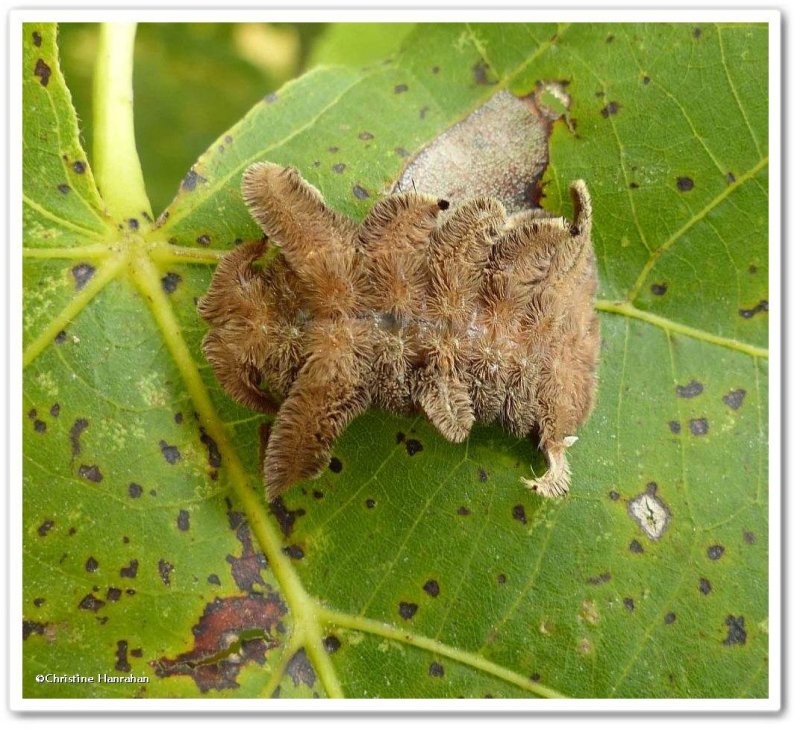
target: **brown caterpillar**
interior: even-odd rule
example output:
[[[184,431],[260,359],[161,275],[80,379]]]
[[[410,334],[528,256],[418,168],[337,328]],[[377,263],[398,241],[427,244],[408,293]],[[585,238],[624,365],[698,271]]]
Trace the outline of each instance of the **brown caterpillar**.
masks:
[[[584,181],[572,182],[573,222],[535,209],[508,217],[502,204],[493,198],[475,198],[451,207],[448,201],[410,192],[391,195],[376,203],[360,226],[326,206],[321,194],[293,169],[264,162],[251,165],[243,176],[243,195],[250,212],[279,251],[267,267],[255,264],[268,247],[262,240],[245,243],[223,257],[197,310],[212,325],[202,347],[225,391],[244,406],[277,414],[262,464],[268,498],[273,499],[296,482],[315,476],[329,463],[331,445],[354,417],[373,404],[399,414],[421,409],[444,437],[457,443],[466,439],[474,422],[496,422],[519,437],[530,434],[546,454],[550,468],[542,478],[521,480],[542,496],[555,497],[568,492],[571,473],[564,453],[593,407],[600,327],[593,306],[597,272],[591,243],[591,201]]]

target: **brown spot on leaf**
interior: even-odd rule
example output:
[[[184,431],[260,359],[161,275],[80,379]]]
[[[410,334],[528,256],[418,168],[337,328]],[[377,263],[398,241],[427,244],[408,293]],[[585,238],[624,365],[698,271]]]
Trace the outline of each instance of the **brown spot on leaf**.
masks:
[[[236,679],[241,668],[250,661],[264,665],[266,651],[279,645],[279,641],[273,635],[279,622],[286,613],[286,608],[276,593],[268,593],[217,599],[207,605],[199,621],[192,629],[194,644],[193,649],[172,659],[164,657],[150,663],[159,677],[190,676],[204,694],[210,690],[233,689],[239,686]],[[240,640],[245,633],[248,637]],[[259,635],[251,637],[254,632]]]
[[[38,77],[40,82],[41,86],[45,87],[48,85],[51,73],[51,68],[42,58],[38,58],[34,70],[34,76]]]
[[[238,587],[243,591],[252,591],[255,585],[266,585],[260,571],[267,567],[267,559],[263,553],[255,551],[250,530],[243,513],[230,510],[228,512],[229,525],[235,532],[237,538],[242,545],[242,554],[238,557],[231,555],[226,555],[226,560],[231,567],[231,574]]]

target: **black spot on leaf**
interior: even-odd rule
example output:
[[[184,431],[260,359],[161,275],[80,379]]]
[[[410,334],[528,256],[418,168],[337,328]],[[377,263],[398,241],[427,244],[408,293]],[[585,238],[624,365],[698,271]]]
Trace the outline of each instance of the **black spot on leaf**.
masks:
[[[675,389],[677,396],[683,398],[693,398],[699,395],[703,392],[704,388],[702,384],[696,380],[692,380],[686,386],[677,385]]]
[[[631,553],[640,554],[644,552],[644,549],[641,543],[638,540],[634,539],[629,543],[629,550]]]
[[[60,405],[59,403],[55,403],[50,407],[49,411],[51,416],[55,418],[59,416],[60,414]]]
[[[658,296],[662,296],[666,293],[668,288],[666,283],[655,283],[651,285],[651,291],[654,295]]]
[[[701,37],[702,33],[702,29],[699,27],[694,27],[692,31],[692,36],[696,39]]]
[[[504,574],[499,574],[497,577],[497,582],[499,585],[503,585],[507,583],[507,576]]]
[[[57,185],[57,190],[58,188],[59,192],[65,195],[69,193],[71,189],[69,185],[65,183],[64,183]]]
[[[96,572],[99,566],[98,561],[94,557],[90,556],[87,560],[85,564],[85,570],[88,572]]]
[[[33,604],[38,608],[45,604],[46,600],[46,599],[42,597],[38,597],[33,600]]]
[[[602,108],[600,113],[604,118],[608,118],[613,115],[617,114],[620,108],[619,102],[612,101]]]
[[[729,184],[733,184],[736,180],[734,173],[730,172],[729,171],[726,175],[726,180]]]
[[[204,247],[208,247],[211,242],[211,237],[207,234],[202,234],[196,238],[196,242],[200,245]]]
[[[460,506],[457,511],[458,516],[467,516],[471,514],[471,511],[465,506]]]
[[[408,439],[405,444],[406,446],[406,450],[409,456],[413,456],[422,451],[423,450],[423,446],[419,440],[413,439]]]
[[[720,559],[723,555],[725,551],[724,546],[717,544],[707,547],[707,554],[708,558],[715,561]]]
[[[753,532],[749,531],[743,531],[743,539],[746,544],[751,545],[755,544],[756,538]]]
[[[613,501],[618,501],[620,497],[620,493],[615,490],[611,490],[610,492],[609,490],[608,497]]]
[[[168,463],[173,465],[181,459],[181,454],[176,446],[167,444],[163,439],[159,443],[160,450],[164,458]]]
[[[673,612],[668,612],[664,617],[664,623],[668,625],[669,625],[673,624],[676,620],[676,614]]]
[[[295,544],[282,548],[282,552],[286,555],[293,559],[298,560],[304,558],[304,551],[301,546]]]
[[[361,140],[366,141],[374,139],[374,135],[371,133],[367,131],[362,131],[357,137]]]
[[[182,280],[182,278],[179,274],[172,272],[168,272],[161,280],[162,288],[167,294],[173,294]]]
[[[274,92],[273,92],[264,96],[264,102],[268,104],[272,104],[276,101],[278,100],[278,94]]]
[[[188,531],[190,527],[190,516],[188,510],[180,510],[177,517],[176,523],[179,530],[184,531]]]
[[[32,39],[34,46],[39,47],[40,47],[42,42],[42,38],[41,34],[37,31],[33,31],[32,34]]]
[[[106,596],[106,600],[110,602],[116,602],[120,599],[122,594],[122,590],[118,588],[114,587],[109,587]]]
[[[745,620],[744,616],[736,617],[732,615],[728,615],[725,620],[728,630],[727,636],[722,643],[727,646],[742,645],[746,644],[747,634],[745,628]]]
[[[131,667],[128,661],[128,642],[125,640],[117,640],[116,661],[114,666],[117,671],[126,673],[131,671]]]
[[[487,63],[483,61],[479,61],[474,65],[472,67],[473,78],[476,85],[493,85],[497,83],[497,80],[491,79],[489,75],[490,69]]]
[[[269,511],[277,520],[285,537],[289,537],[293,530],[295,521],[307,513],[302,507],[295,510],[289,510],[286,506],[281,496],[271,502],[269,506]]]
[[[86,169],[86,164],[82,161],[77,161],[73,162],[72,167],[73,171],[77,174],[83,174]]]
[[[737,389],[729,392],[729,393],[722,397],[722,401],[733,410],[738,410],[741,406],[747,391],[741,389]]]
[[[181,188],[185,191],[190,192],[194,191],[199,183],[201,184],[208,181],[203,177],[192,167],[187,173],[181,184]]]
[[[444,676],[445,672],[444,667],[440,663],[433,661],[429,666],[429,671],[428,669],[429,676],[439,678]]]
[[[139,564],[138,560],[134,559],[129,562],[128,566],[125,566],[120,569],[120,576],[124,578],[128,578],[135,579],[137,575],[138,571]]]
[[[104,477],[101,471],[97,465],[87,465],[81,464],[78,470],[78,475],[92,482],[97,483],[101,482]]]
[[[397,444],[399,444],[405,441],[406,437],[406,435],[402,432],[397,432],[395,439]]]
[[[72,268],[71,272],[75,281],[75,288],[78,292],[85,286],[95,273],[95,267],[87,263],[79,263]]]
[[[343,163],[337,163],[332,166],[332,170],[338,174],[342,174],[345,170],[347,166]]]
[[[710,581],[708,579],[701,577],[698,586],[698,590],[705,595],[707,595],[711,592],[712,588]]]
[[[406,92],[409,88],[407,84],[399,84],[394,87],[394,93],[397,94]]]
[[[213,585],[220,586],[221,582],[219,576],[213,573],[208,575],[207,580],[207,584]]]
[[[158,563],[158,571],[161,579],[165,586],[169,586],[171,583],[171,574],[174,569],[174,565],[163,559],[160,559]]]
[[[22,634],[23,640],[27,640],[32,634],[44,635],[46,624],[30,620],[22,620]]]
[[[337,474],[341,472],[343,467],[341,460],[336,457],[332,457],[329,463],[329,467],[328,467],[330,471]]]
[[[328,635],[323,638],[323,645],[325,650],[328,654],[332,654],[336,652],[341,646],[341,641],[334,635]]]
[[[430,596],[436,598],[440,593],[440,587],[438,583],[435,579],[429,579],[423,586],[423,590]]]
[[[286,672],[291,678],[295,687],[304,684],[309,687],[312,687],[316,681],[316,675],[314,670],[308,659],[304,649],[300,649],[291,659],[287,665]]]
[[[739,315],[743,318],[750,319],[754,316],[760,312],[768,312],[768,300],[762,300],[751,309],[739,309]]]
[[[688,192],[694,188],[694,181],[689,177],[685,176],[681,176],[676,179],[676,183],[677,189],[681,192]]]
[[[394,151],[396,155],[397,155],[402,158],[408,157],[411,153],[409,151],[402,147],[397,147]]]
[[[78,609],[85,610],[96,612],[105,605],[105,601],[102,600],[90,593],[83,598],[78,605]]]
[[[707,419],[703,417],[699,418],[689,420],[689,423],[690,430],[693,436],[702,436],[707,434],[709,430],[709,424]]]
[[[399,614],[402,618],[406,620],[410,620],[414,616],[418,609],[418,605],[414,603],[406,602],[401,601],[398,605],[398,610]]]
[[[41,86],[45,87],[48,85],[51,73],[51,68],[42,58],[38,58],[34,70],[34,76],[38,77],[40,82]]]
[[[366,508],[371,509],[372,509],[376,506],[376,502],[373,498],[369,498],[365,500],[365,504]]]
[[[45,433],[47,429],[46,423],[42,420],[36,419],[33,424],[34,428],[37,433]]]
[[[681,427],[680,423],[676,421],[670,421],[669,424],[670,431],[674,434],[676,434],[680,433]]]
[[[64,343],[67,339],[67,335],[66,331],[62,330],[57,333],[54,339],[55,344],[60,345]]]
[[[131,498],[135,499],[140,497],[143,491],[143,486],[133,482],[128,485],[128,493]]]
[[[89,426],[89,421],[84,418],[80,418],[75,421],[70,429],[69,435],[71,446],[72,457],[78,456],[81,452],[80,438],[82,434]]]
[[[512,509],[512,514],[513,518],[523,524],[527,524],[527,518],[523,504],[516,504]]]
[[[623,597],[623,603],[626,609],[631,612],[634,610],[635,606],[633,598],[629,597],[625,597],[624,599]]]
[[[479,467],[478,472],[478,478],[481,483],[484,483],[488,481],[488,475],[485,469]]]
[[[360,200],[368,199],[369,195],[368,191],[359,185],[355,185],[352,189],[354,196]]]
[[[591,585],[600,585],[606,583],[610,581],[612,577],[610,572],[607,571],[603,573],[595,576],[591,576],[587,579],[587,583]]]
[[[48,519],[41,523],[37,530],[39,537],[45,537],[54,526],[56,522]]]
[[[211,468],[219,468],[222,463],[222,458],[216,442],[205,430],[203,427],[200,427],[200,440],[207,448],[207,457],[208,463]]]

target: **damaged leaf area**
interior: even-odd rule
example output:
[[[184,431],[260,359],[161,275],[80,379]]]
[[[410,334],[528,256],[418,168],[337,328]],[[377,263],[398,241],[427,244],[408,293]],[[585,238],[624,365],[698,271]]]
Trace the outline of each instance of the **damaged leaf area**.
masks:
[[[365,68],[320,67],[259,100],[247,116],[219,137],[175,185],[176,199],[154,222],[145,214],[112,221],[94,178],[59,64],[54,26],[34,23],[23,27],[24,161],[24,241],[23,574],[23,684],[25,697],[495,697],[764,697],[767,692],[767,326],[769,315],[767,236],[767,27],[758,25],[417,25],[390,61]],[[424,419],[370,410],[355,419],[336,442],[318,478],[292,486],[270,505],[261,497],[261,460],[268,446],[270,420],[234,403],[220,387],[200,348],[208,329],[195,310],[223,253],[262,235],[241,200],[241,173],[258,160],[297,168],[335,211],[357,222],[392,189],[498,195],[509,209],[536,206],[570,219],[569,181],[584,178],[592,194],[602,337],[596,409],[570,449],[571,494],[557,503],[523,490],[518,479],[533,464],[532,479],[547,468],[533,445],[490,425],[476,425],[462,444],[449,443]],[[38,684],[34,675],[40,672],[147,676],[147,684]],[[482,173],[467,181],[456,157],[463,148]]]

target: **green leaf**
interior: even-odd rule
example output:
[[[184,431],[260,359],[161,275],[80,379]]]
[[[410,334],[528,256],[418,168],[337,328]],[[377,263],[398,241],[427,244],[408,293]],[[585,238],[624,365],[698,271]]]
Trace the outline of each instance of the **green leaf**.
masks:
[[[81,156],[75,120],[56,60],[54,27],[25,26],[25,190],[38,206],[26,219],[24,447],[24,693],[30,697],[266,697],[273,696],[430,697],[764,697],[767,693],[767,27],[758,25],[580,25],[419,25],[392,62],[368,69],[318,68],[261,101],[198,160],[160,222],[134,231],[107,223],[87,169],[72,199],[57,190],[62,154]],[[205,330],[193,303],[207,288],[213,264],[236,240],[260,235],[241,203],[238,181],[247,164],[260,158],[297,166],[340,211],[358,218],[392,184],[408,158],[501,89],[529,94],[539,81],[567,81],[570,124],[553,124],[543,188],[545,206],[565,214],[569,180],[586,178],[594,201],[603,339],[597,408],[571,451],[573,492],[561,502],[546,501],[522,489],[518,478],[543,465],[533,445],[490,427],[477,427],[463,446],[446,443],[422,418],[404,419],[374,410],[358,419],[336,445],[330,471],[267,506],[258,474],[262,418],[236,406],[220,391],[199,349]],[[148,676],[149,684],[37,684],[33,677],[42,672]],[[52,71],[46,87],[32,74],[40,56]],[[54,240],[41,249],[44,220]]]

